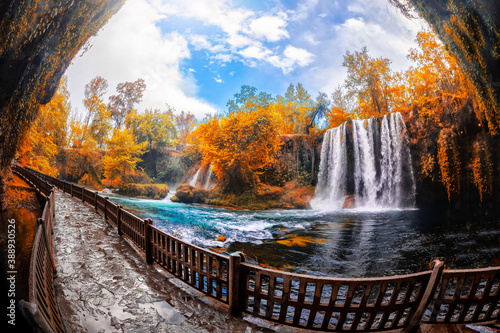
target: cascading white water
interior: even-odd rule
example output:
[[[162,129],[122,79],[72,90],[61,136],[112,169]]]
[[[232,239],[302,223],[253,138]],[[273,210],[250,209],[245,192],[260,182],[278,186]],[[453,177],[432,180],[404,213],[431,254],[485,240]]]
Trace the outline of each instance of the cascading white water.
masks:
[[[315,200],[336,205],[344,200],[346,191],[346,173],[347,169],[346,150],[346,125],[343,124],[338,127],[326,131],[322,146],[319,172],[318,179],[323,180],[317,184],[315,196]],[[337,206],[333,208],[339,208]]]
[[[206,178],[206,182],[204,188],[205,190],[209,190],[213,187],[210,184],[210,182],[213,172],[211,168],[209,166],[208,173]]]
[[[372,118],[365,120],[353,120],[351,125],[343,124],[339,127],[327,130],[323,140],[319,173],[315,196],[311,202],[312,208],[332,210],[342,208],[346,199],[350,195],[354,196],[355,206],[371,208],[400,208],[413,206],[416,191],[415,182],[405,125],[400,113],[392,113],[389,117],[385,116],[380,120],[376,118]]]
[[[194,187],[195,185],[196,187],[196,184],[201,168],[197,170],[197,171],[189,182],[188,184]]]

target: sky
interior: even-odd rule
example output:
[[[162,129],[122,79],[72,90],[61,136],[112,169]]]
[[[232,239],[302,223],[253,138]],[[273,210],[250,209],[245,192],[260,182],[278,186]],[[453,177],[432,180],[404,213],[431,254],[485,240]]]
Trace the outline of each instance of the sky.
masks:
[[[415,34],[428,26],[420,19],[407,19],[386,0],[272,0],[268,1],[242,0],[127,0],[126,4],[120,9],[88,44],[90,48],[76,56],[66,72],[72,107],[83,112],[84,86],[97,76],[105,78],[109,85],[107,96],[115,94],[117,83],[132,82],[140,78],[145,80],[147,87],[142,101],[137,108],[139,112],[147,108],[166,109],[167,104],[178,112],[183,111],[194,113],[200,120],[207,113],[213,114],[227,110],[226,104],[245,84],[274,95],[283,95],[290,84],[301,83],[314,99],[320,92],[330,93],[345,80],[348,71],[341,65],[346,51],[354,52],[366,45],[371,56],[389,58],[394,71],[403,70],[412,65],[406,56],[411,48],[416,47]]]

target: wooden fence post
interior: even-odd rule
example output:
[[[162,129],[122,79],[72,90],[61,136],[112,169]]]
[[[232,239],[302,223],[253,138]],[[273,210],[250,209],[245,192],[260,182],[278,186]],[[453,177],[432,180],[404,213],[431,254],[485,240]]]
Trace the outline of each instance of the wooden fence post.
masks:
[[[145,226],[145,250],[146,260],[147,264],[152,264],[153,262],[153,258],[151,253],[152,247],[150,236],[150,230],[153,223],[152,219],[146,219],[144,220]]]
[[[95,191],[95,209],[97,212],[98,208],[98,191]]]
[[[418,328],[423,314],[425,310],[428,306],[434,295],[441,278],[444,265],[444,262],[439,260],[435,260],[433,269],[430,278],[419,305],[411,318],[409,325],[406,327],[405,332],[415,332]]]
[[[121,213],[122,207],[123,206],[119,205],[117,207],[117,226],[118,234],[121,235],[123,234],[122,230]]]
[[[235,316],[239,315],[241,311],[240,300],[240,264],[245,261],[244,253],[240,252],[235,252],[230,254],[229,261],[229,267],[228,276],[229,280],[228,287],[228,299],[229,311],[231,315]]]
[[[73,184],[70,184],[70,194],[73,198]],[[66,185],[66,182],[65,183]],[[65,186],[64,187],[65,189]]]
[[[83,204],[85,201],[85,188],[86,187],[82,186],[81,190],[82,200],[81,198]]]
[[[104,205],[104,215],[106,221],[108,219],[107,214],[107,207],[108,199],[109,199],[106,195]]]

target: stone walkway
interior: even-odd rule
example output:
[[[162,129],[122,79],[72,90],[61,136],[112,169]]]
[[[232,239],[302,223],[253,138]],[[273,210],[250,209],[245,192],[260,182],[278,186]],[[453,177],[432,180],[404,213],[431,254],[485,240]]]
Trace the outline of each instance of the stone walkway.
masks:
[[[57,272],[55,283],[57,295],[66,327],[68,332],[207,332],[269,332],[269,330],[252,324],[243,320],[226,315],[189,294],[176,283],[177,279],[155,266],[147,265],[142,257],[93,209],[61,191],[56,191],[56,213],[54,235],[55,257]]]

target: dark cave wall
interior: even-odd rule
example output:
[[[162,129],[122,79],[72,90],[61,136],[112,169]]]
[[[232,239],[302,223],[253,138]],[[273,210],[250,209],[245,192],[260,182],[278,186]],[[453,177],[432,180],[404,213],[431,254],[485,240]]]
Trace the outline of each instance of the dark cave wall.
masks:
[[[10,164],[23,134],[37,115],[39,105],[48,103],[57,89],[60,79],[73,58],[91,36],[95,35],[98,31],[123,4],[125,0],[77,1],[68,0],[30,1],[3,0],[0,5],[0,126],[0,210],[5,209],[5,182],[10,172]]]

